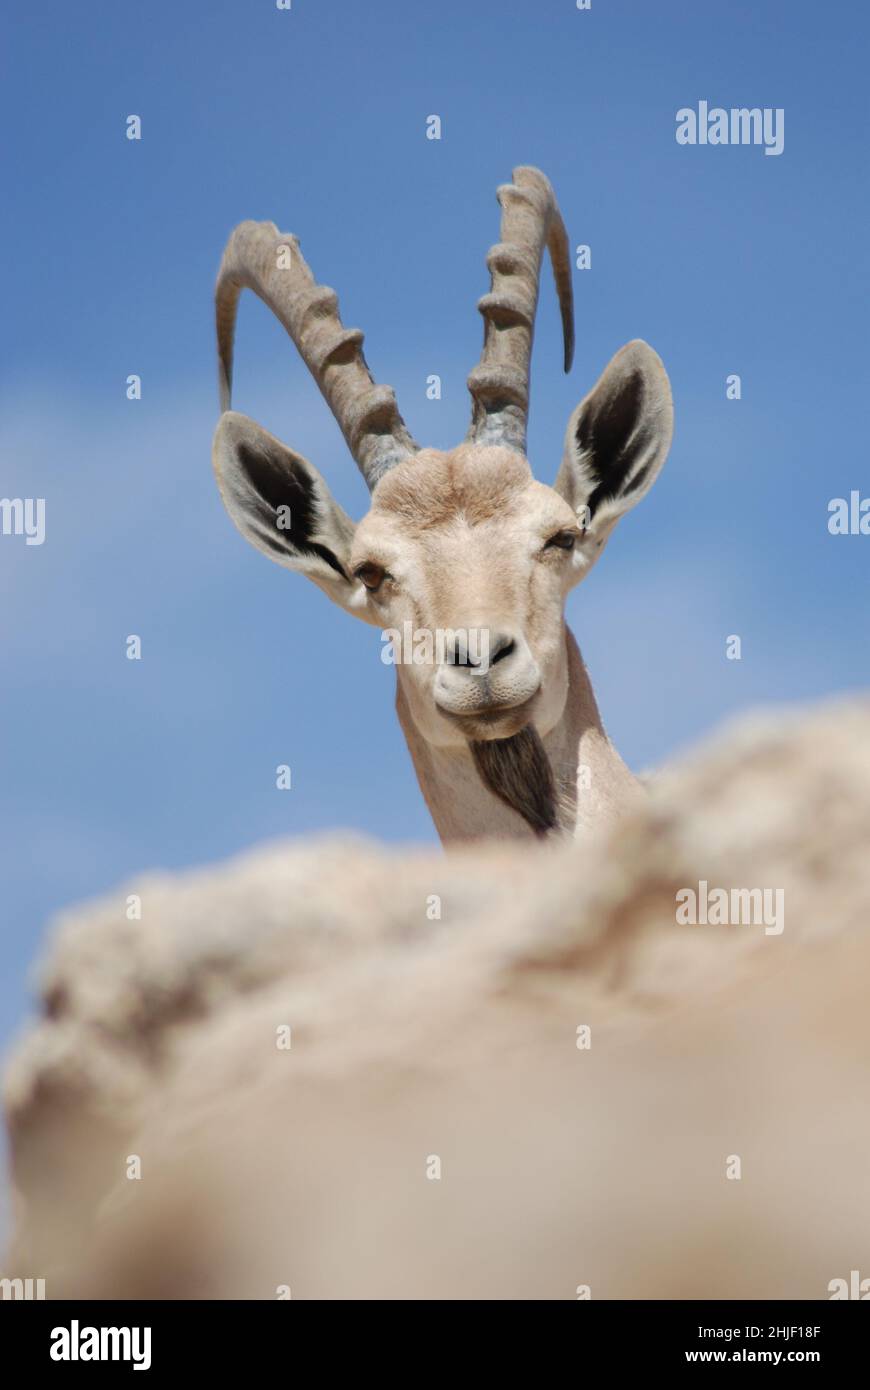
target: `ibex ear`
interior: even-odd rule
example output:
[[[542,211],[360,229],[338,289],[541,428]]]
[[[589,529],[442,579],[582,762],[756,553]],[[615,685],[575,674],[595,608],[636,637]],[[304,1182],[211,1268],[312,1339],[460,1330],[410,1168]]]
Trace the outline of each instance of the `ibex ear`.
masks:
[[[212,457],[220,493],[231,518],[246,540],[279,564],[307,575],[336,602],[358,616],[365,616],[365,588],[349,574],[348,563],[355,525],[331,495],[326,482],[315,468],[248,417],[229,410],[221,416],[214,436]]]
[[[617,520],[649,491],[667,456],[673,432],[673,409],[669,380],[659,356],[644,342],[636,339],[617,352],[590,393],[573,412],[566,434],[564,456],[555,487],[585,523],[591,541],[602,543]]]

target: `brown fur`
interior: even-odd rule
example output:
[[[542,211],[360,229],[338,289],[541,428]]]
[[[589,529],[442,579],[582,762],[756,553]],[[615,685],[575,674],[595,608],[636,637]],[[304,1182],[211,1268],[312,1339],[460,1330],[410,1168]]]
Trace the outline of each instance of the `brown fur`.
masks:
[[[469,746],[477,769],[485,785],[504,802],[524,818],[538,836],[542,836],[557,827],[557,798],[554,777],[541,738],[530,724],[511,738],[469,742]]]

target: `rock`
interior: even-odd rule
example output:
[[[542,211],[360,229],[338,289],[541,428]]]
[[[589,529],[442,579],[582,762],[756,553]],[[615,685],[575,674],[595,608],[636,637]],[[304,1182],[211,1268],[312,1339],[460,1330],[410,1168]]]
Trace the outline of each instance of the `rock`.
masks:
[[[305,1298],[570,1298],[588,1286],[594,1298],[819,1298],[868,1257],[870,1123],[864,1099],[870,1030],[865,1000],[870,953],[870,701],[853,699],[810,712],[745,720],[652,781],[648,803],[614,832],[591,843],[556,847],[481,845],[448,854],[391,850],[344,837],[271,845],[218,868],[145,879],[61,919],[41,973],[42,1015],[11,1056],[4,1084],[18,1216],[5,1274],[46,1278],[48,1296],[210,1297]],[[776,935],[763,924],[679,925],[675,895],[703,883],[714,889],[781,889],[784,929]],[[126,897],[141,895],[142,921],[126,920]],[[140,1160],[141,1180],[127,1178],[131,1156]]]

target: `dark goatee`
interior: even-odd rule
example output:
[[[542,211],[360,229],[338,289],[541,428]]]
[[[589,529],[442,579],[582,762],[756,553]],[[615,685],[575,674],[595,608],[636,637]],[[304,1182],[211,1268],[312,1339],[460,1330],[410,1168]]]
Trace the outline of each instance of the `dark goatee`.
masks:
[[[556,789],[552,770],[540,737],[532,726],[528,726],[512,737],[485,741],[470,741],[469,746],[478,772],[485,785],[502,801],[523,817],[537,835],[543,836],[558,825]]]

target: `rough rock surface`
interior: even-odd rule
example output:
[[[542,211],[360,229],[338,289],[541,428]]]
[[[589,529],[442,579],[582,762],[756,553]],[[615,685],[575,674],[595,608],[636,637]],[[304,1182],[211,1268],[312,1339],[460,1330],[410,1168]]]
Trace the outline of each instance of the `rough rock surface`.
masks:
[[[653,781],[648,805],[606,840],[558,849],[479,846],[451,854],[394,852],[344,837],[273,845],[217,868],[141,880],[60,920],[41,974],[42,1014],[9,1060],[4,1084],[18,1219],[4,1274],[47,1278],[48,1295],[194,1297],[311,1298],[571,1298],[719,1297],[826,1298],[830,1280],[870,1269],[870,1010],[870,701],[853,699],[810,712],[746,720]],[[770,935],[762,925],[678,925],[674,895],[703,881],[713,887],[783,889],[784,931]],[[142,920],[126,920],[127,894],[141,895]],[[130,1157],[139,1157],[141,1179],[127,1178]]]

